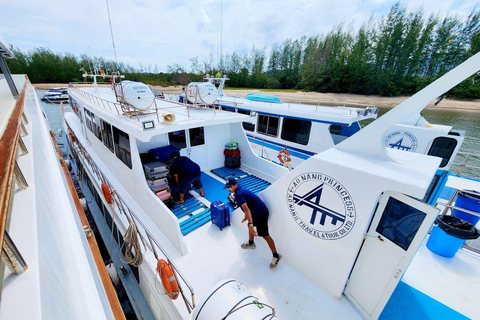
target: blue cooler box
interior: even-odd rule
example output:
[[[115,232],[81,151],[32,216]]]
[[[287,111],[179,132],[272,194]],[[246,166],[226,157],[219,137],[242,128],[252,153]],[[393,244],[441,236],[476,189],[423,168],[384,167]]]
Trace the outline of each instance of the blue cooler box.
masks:
[[[480,213],[480,193],[472,190],[464,190],[459,193],[456,199],[455,206],[459,208],[466,209],[473,212]],[[454,215],[459,218],[463,220],[467,221],[471,223],[475,226],[480,220],[480,216],[475,216],[465,212],[459,210],[453,209]]]

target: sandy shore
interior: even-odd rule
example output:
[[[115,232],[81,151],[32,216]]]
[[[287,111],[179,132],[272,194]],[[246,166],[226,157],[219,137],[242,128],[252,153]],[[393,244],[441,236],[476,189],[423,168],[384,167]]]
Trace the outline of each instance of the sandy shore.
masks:
[[[244,97],[248,93],[258,93],[262,92],[274,95],[286,102],[297,102],[301,101],[305,103],[333,105],[344,104],[349,105],[357,103],[377,106],[381,108],[393,108],[408,98],[407,96],[397,97],[384,97],[372,95],[343,94],[293,91],[278,91],[272,92],[260,90],[236,90],[224,89],[224,93],[228,95]],[[435,101],[431,102],[427,107],[429,109],[454,110],[476,112],[480,112],[480,100],[466,101],[455,100],[446,98],[441,103],[436,106],[434,105]],[[154,89],[168,93],[182,93],[182,86],[170,86],[168,87],[154,86]],[[46,89],[54,87],[67,87],[67,84],[34,84],[34,87],[41,89]]]

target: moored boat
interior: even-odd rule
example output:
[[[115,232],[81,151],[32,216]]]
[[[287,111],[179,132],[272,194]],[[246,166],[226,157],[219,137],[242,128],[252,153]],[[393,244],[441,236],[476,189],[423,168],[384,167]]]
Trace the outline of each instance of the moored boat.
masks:
[[[415,289],[417,281],[401,282],[402,276],[417,252],[437,215],[439,210],[419,200],[443,185],[435,177],[443,162],[441,158],[386,147],[384,138],[398,123],[416,115],[431,101],[473,73],[480,59],[477,55],[354,135],[300,163],[291,171],[255,154],[242,126],[252,116],[208,107],[155,99],[148,87],[140,83],[115,83],[112,88],[78,87],[73,83],[69,89],[71,109],[65,112],[64,134],[71,155],[76,161],[77,174],[83,181],[83,192],[90,195],[89,201],[98,211],[98,223],[107,223],[119,246],[136,228],[139,244],[132,255],[142,258],[132,271],[139,274],[136,280],[145,300],[156,318],[182,319],[253,318],[316,319],[319,314],[332,319],[378,318],[391,319],[406,315],[396,308],[383,309],[400,283]],[[257,250],[242,250],[240,244],[247,238],[241,209],[232,207],[231,226],[221,230],[210,223],[210,205],[217,200],[228,202],[224,184],[230,176],[260,196],[272,213],[270,220],[271,232],[283,257],[281,264],[273,271],[268,268],[269,252],[259,239]],[[184,204],[172,205],[174,185],[167,175],[168,188],[157,192],[161,186],[148,167],[163,173],[165,166],[152,162],[162,157],[162,151],[174,148],[202,167],[205,195],[190,190]],[[464,305],[440,303],[412,305],[403,300],[401,306],[417,313],[434,310],[441,304],[445,315],[473,317],[471,310]],[[225,168],[225,145],[237,142],[241,160],[239,168]],[[169,265],[180,289],[175,295],[156,274],[165,263]],[[478,284],[472,281],[470,299],[477,299]],[[427,298],[434,295],[427,290],[417,291]],[[168,190],[171,196],[165,198],[157,193]],[[451,134],[455,140],[462,135]],[[202,90],[192,91],[194,96]]]

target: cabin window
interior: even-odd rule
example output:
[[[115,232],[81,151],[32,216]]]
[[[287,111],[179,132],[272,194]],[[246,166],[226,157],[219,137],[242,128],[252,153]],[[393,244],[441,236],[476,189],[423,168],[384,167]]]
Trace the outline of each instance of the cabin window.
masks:
[[[244,129],[245,130],[253,132],[255,129],[255,125],[254,123],[246,122],[242,122],[242,125]]]
[[[248,115],[250,115],[250,111],[249,110],[237,109],[237,112],[241,114]]]
[[[197,128],[193,128],[189,129],[190,143],[190,145],[191,147],[205,144],[204,133],[204,127],[199,127]]]
[[[185,130],[181,130],[177,131],[171,132],[168,133],[170,144],[171,145],[175,146],[176,148],[180,150],[181,149],[186,148],[186,137]]]
[[[390,198],[388,201],[378,226],[377,226],[376,231],[406,251],[409,247],[417,232],[426,216],[425,213],[394,198]]]
[[[445,167],[448,163],[450,159],[454,152],[457,145],[457,140],[452,138],[443,137],[439,137],[434,140],[430,149],[428,155],[434,156],[442,158],[441,165],[440,163],[440,168]]]
[[[284,118],[282,127],[281,138],[284,140],[304,145],[308,144],[311,127],[312,124],[311,121],[294,119],[290,118]]]
[[[112,128],[110,124],[102,120],[100,120],[102,128],[102,137],[104,145],[113,152],[114,152],[114,149],[112,135]]]
[[[93,132],[92,126],[91,113],[88,109],[85,109],[85,120],[87,128],[92,132]]]
[[[263,115],[259,115],[258,118],[258,123],[257,132],[272,136],[278,136],[279,117]]]
[[[129,135],[113,126],[113,133],[115,152],[116,156],[126,165],[131,169],[132,168],[131,157],[129,137]]]

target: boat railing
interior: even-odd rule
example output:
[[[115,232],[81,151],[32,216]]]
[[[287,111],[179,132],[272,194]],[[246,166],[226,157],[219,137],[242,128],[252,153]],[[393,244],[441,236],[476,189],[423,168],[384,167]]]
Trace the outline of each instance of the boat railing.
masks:
[[[124,199],[117,192],[113,192],[112,198],[115,203],[115,207],[119,210],[121,214],[124,214],[129,222],[129,223],[134,222],[138,230],[143,230],[143,232],[138,231],[138,235],[147,249],[152,252],[157,260],[159,259],[157,249],[162,253],[178,278],[180,278],[187,287],[191,295],[191,301],[187,299],[183,293],[182,287],[179,282],[179,288],[189,313],[195,308],[195,294],[192,286],[191,285],[164,249],[151,233],[147,227],[133,210],[128,205]],[[73,131],[69,130],[73,136],[72,145],[76,144],[77,145],[74,152],[82,156],[84,165],[88,165],[96,175],[99,182],[107,184],[110,190],[114,190],[113,186],[86,151],[83,146],[74,135]]]
[[[28,135],[25,125],[29,123],[24,113],[25,100],[28,81],[28,77],[23,88],[16,101],[0,140],[0,225],[0,244],[2,244],[2,250],[0,253],[2,260],[13,274],[19,274],[24,272],[28,267],[22,256],[7,232],[7,223],[12,207],[13,199],[16,192],[16,188],[23,189],[28,188],[28,184],[16,159],[21,155],[28,154],[28,151],[23,141],[22,137]],[[0,281],[0,294],[3,287],[3,277]]]
[[[450,172],[460,175],[473,178],[480,178],[478,175],[480,168],[476,163],[480,163],[480,154],[476,154],[467,152],[458,152],[456,157],[451,167],[458,168],[455,173],[452,168]]]
[[[287,105],[289,109],[293,105],[309,105],[316,106],[317,109],[321,107],[339,107],[346,108],[350,107],[357,108],[372,108],[376,107],[372,104],[351,102],[339,101],[332,101],[324,100],[308,99],[296,98],[294,99],[284,98],[280,100],[282,100],[282,104]],[[234,101],[238,99],[247,99],[239,95],[235,96],[230,96],[234,98]],[[278,106],[278,103],[269,103],[270,106]]]
[[[115,112],[120,115],[120,114],[124,114],[123,113],[122,105],[118,102],[114,102],[104,99],[98,97],[87,92],[83,90],[79,89],[79,87],[74,86],[70,86],[70,89],[77,93],[84,98],[97,105],[111,112]],[[69,84],[72,85],[72,83]]]

